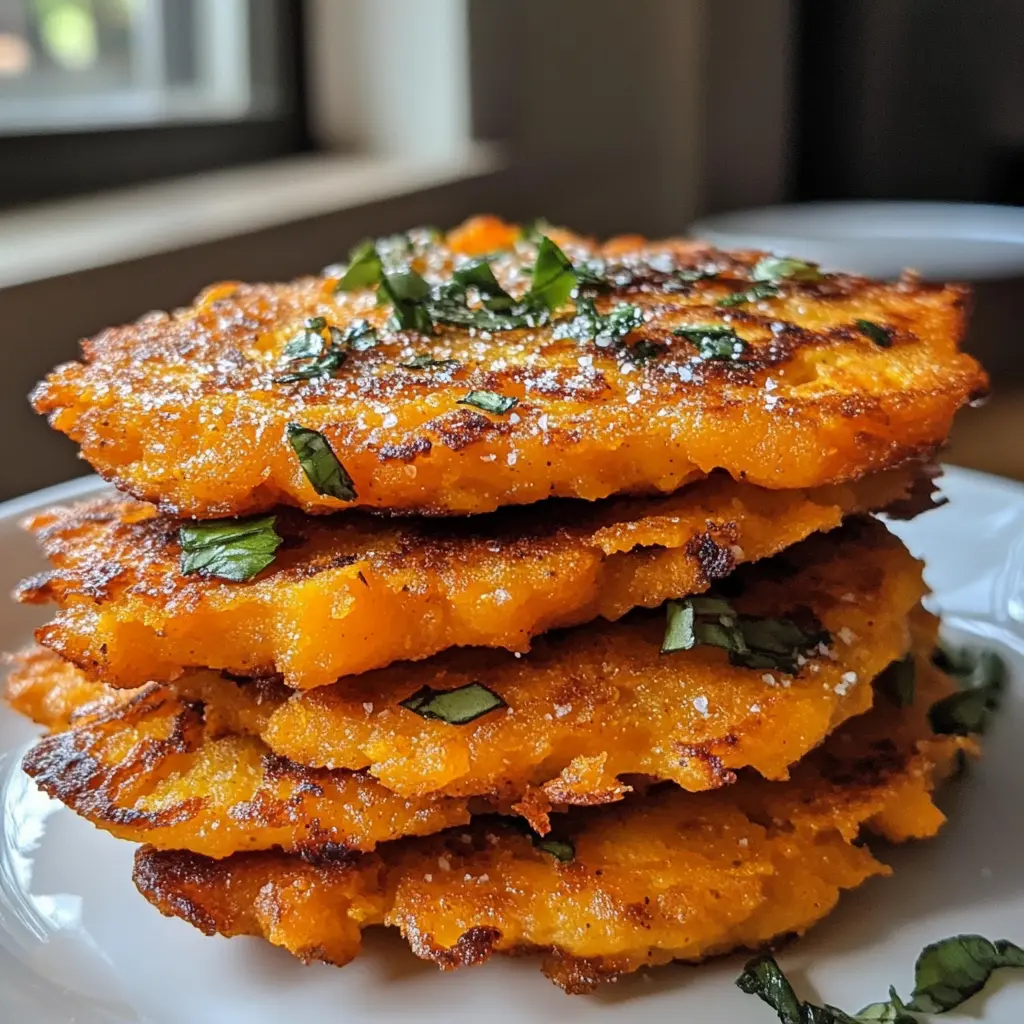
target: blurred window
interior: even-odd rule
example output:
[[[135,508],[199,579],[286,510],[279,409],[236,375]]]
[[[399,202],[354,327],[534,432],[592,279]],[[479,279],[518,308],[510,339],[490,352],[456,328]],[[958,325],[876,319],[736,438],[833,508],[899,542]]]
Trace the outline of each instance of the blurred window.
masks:
[[[271,159],[309,148],[301,63],[304,4],[296,0],[0,0],[0,208],[41,200]]]
[[[272,113],[280,100],[274,67],[254,64],[253,35],[265,26],[252,23],[267,12],[267,6],[243,0],[0,0],[0,132],[7,135],[237,119]]]

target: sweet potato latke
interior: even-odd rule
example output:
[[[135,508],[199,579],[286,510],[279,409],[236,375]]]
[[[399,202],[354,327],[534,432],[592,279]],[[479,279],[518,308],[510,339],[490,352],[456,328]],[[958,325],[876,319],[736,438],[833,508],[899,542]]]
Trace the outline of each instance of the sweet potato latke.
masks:
[[[213,857],[275,847],[323,856],[344,851],[372,849],[379,842],[407,835],[425,835],[469,820],[469,802],[441,797],[401,798],[363,774],[306,768],[271,754],[258,739],[238,736],[211,737],[204,722],[201,705],[187,702],[155,683],[65,729],[82,697],[89,711],[95,709],[94,697],[50,659],[28,658],[20,680],[8,688],[15,706],[60,730],[40,740],[25,756],[23,767],[43,790],[95,824],[122,838],[167,849],[184,848]],[[48,702],[27,696],[44,688],[48,660],[52,694]],[[33,685],[27,675],[39,673]]]
[[[342,269],[287,284],[219,284],[205,291],[191,308],[110,329],[83,343],[83,361],[58,367],[33,393],[34,407],[81,446],[82,454],[105,478],[167,512],[198,517],[231,516],[291,503],[316,514],[354,505],[429,514],[474,513],[555,496],[595,499],[615,493],[668,492],[716,468],[768,488],[804,488],[845,481],[899,464],[944,442],[955,410],[988,386],[983,370],[959,349],[967,290],[906,279],[884,284],[749,252],[726,253],[689,240],[648,243],[631,236],[601,245],[556,230],[540,243],[486,218],[441,237],[423,231],[384,241],[358,269],[367,285],[382,280],[383,306],[373,286],[338,291]],[[302,469],[288,424],[319,431],[350,482],[330,496]],[[533,274],[541,247],[557,272],[553,241],[577,267],[542,285]],[[492,253],[493,287],[477,273],[467,285],[465,257]]]
[[[944,821],[929,793],[970,740],[932,736],[924,714],[931,701],[948,692],[948,682],[923,658],[919,659],[916,706],[900,711],[880,698],[875,710],[851,722],[795,769],[790,782],[772,783],[748,775],[727,789],[697,795],[666,786],[611,807],[570,813],[559,826],[559,845],[540,846],[511,825],[485,819],[438,836],[401,841],[345,863],[313,863],[279,853],[243,854],[221,861],[145,847],[136,857],[135,881],[141,892],[167,916],[179,916],[208,934],[258,935],[304,959],[344,965],[359,952],[362,928],[383,923],[400,929],[415,953],[447,969],[482,963],[494,953],[542,953],[544,973],[569,992],[578,993],[640,967],[701,958],[740,947],[757,947],[780,935],[803,932],[832,909],[841,891],[890,870],[856,842],[862,827],[896,841],[933,835]]]
[[[733,666],[722,649],[706,646],[661,655],[664,616],[644,611],[616,624],[595,624],[543,639],[522,659],[502,652],[454,651],[417,664],[391,667],[337,685],[293,695],[273,681],[238,684],[212,673],[190,673],[175,684],[180,702],[158,687],[103,722],[44,742],[42,752],[31,754],[26,769],[73,807],[103,826],[139,804],[133,788],[119,790],[123,778],[113,751],[142,750],[144,737],[182,735],[190,757],[179,763],[170,740],[131,783],[146,786],[170,773],[166,792],[146,797],[148,807],[208,790],[204,778],[243,753],[258,786],[270,751],[281,758],[288,786],[298,764],[317,766],[324,785],[340,777],[343,789],[354,785],[345,769],[368,770],[385,787],[411,800],[420,815],[446,797],[445,812],[464,813],[465,799],[475,795],[515,806],[541,832],[547,831],[552,807],[619,801],[629,790],[629,775],[671,780],[694,791],[731,783],[735,769],[750,766],[769,778],[785,778],[789,767],[846,719],[871,707],[871,679],[910,648],[913,611],[924,591],[919,565],[879,523],[854,521],[838,532],[809,539],[778,558],[738,573],[735,610],[759,619],[812,614],[832,638],[809,655],[797,674]],[[506,704],[463,726],[424,718],[398,704],[425,686],[447,691],[480,680]],[[90,753],[94,770],[86,793],[59,791],[65,773],[84,749]],[[336,813],[319,811],[325,797],[309,792],[290,820],[293,831],[310,819],[336,822]],[[195,822],[156,844],[194,848]],[[252,821],[245,841],[268,846],[284,840]],[[337,826],[359,849],[383,835],[374,831],[369,840],[342,822]],[[56,683],[71,686],[67,668],[53,657]],[[203,814],[238,817],[222,799]],[[238,840],[231,829],[216,834],[217,849]],[[24,671],[46,674],[45,663],[36,655]],[[93,787],[110,796],[107,803],[95,804]],[[13,687],[28,689],[15,672]]]
[[[598,618],[617,619],[634,606],[654,607],[669,599],[701,591],[742,563],[774,554],[816,531],[832,529],[850,512],[877,510],[909,495],[922,470],[906,467],[854,483],[808,491],[769,491],[716,475],[673,496],[596,503],[566,502],[503,511],[471,520],[391,521],[356,515],[313,519],[294,512],[278,513],[275,529],[285,539],[273,565],[247,584],[180,574],[179,523],[140,503],[99,500],[37,515],[28,523],[54,568],[24,583],[18,592],[22,601],[55,601],[61,608],[54,622],[38,631],[37,639],[112,686],[138,686],[150,681],[171,681],[192,665],[252,676],[280,672],[289,686],[304,688],[332,683],[339,677],[404,660],[418,660],[451,646],[494,646],[525,652],[537,633]]]

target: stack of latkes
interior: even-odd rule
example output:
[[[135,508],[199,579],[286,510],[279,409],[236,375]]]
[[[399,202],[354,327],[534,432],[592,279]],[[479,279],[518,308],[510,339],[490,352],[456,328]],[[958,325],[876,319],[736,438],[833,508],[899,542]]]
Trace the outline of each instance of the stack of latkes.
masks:
[[[22,585],[17,597],[59,609],[10,677],[10,701],[50,731],[26,756],[25,769],[45,791],[114,836],[139,843],[134,882],[154,906],[209,933],[259,935],[306,961],[349,962],[369,925],[395,926],[417,954],[447,969],[481,963],[495,953],[539,953],[547,976],[572,993],[649,965],[692,960],[807,930],[849,889],[887,870],[860,840],[864,831],[896,841],[933,835],[943,821],[930,792],[974,743],[978,703],[960,687],[968,661],[935,655],[937,621],[921,609],[922,567],[871,513],[911,515],[932,503],[933,462],[958,408],[985,392],[985,373],[958,348],[968,300],[964,288],[827,273],[799,259],[627,236],[602,245],[545,225],[523,229],[480,217],[446,235],[423,229],[358,245],[347,263],[286,285],[216,284],[188,308],[103,332],[38,387],[32,401],[124,493],[37,515],[27,523],[53,567]]]

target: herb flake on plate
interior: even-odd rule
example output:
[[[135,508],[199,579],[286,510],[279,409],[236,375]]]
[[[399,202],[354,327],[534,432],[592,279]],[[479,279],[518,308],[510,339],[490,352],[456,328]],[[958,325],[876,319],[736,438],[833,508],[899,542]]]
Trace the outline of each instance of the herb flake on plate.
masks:
[[[400,706],[426,719],[438,720],[453,725],[468,724],[492,711],[508,706],[503,699],[478,681],[450,690],[437,690],[427,685],[405,700],[399,702]]]
[[[287,426],[287,437],[309,482],[318,494],[346,501],[356,500],[357,493],[352,479],[337,457],[325,436],[318,431],[290,422]]]
[[[276,516],[270,515],[257,518],[197,522],[180,526],[179,541],[181,548],[180,571],[183,575],[200,574],[224,579],[234,582],[244,582],[252,578],[274,561],[276,550],[283,541],[275,529]]]
[[[1006,664],[995,651],[964,649],[955,651],[939,647],[933,655],[933,661],[939,669],[954,677],[961,689],[934,703],[929,710],[929,721],[934,732],[942,734],[965,735],[985,732],[992,717],[999,708],[1007,686]]]
[[[743,992],[757,996],[774,1010],[782,1024],[922,1024],[916,1013],[938,1014],[957,1008],[983,988],[996,970],[1003,968],[1024,968],[1024,949],[1005,939],[994,942],[977,935],[954,936],[926,946],[916,961],[914,992],[909,1002],[904,1002],[891,986],[888,1001],[871,1004],[853,1015],[828,1004],[821,1006],[800,1000],[773,956],[765,954],[748,961],[736,984]]]

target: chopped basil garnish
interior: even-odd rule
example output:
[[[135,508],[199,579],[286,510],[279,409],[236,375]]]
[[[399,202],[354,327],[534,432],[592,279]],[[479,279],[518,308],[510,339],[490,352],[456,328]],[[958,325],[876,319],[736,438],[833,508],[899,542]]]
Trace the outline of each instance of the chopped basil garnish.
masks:
[[[911,707],[914,701],[915,693],[916,669],[913,657],[909,655],[901,660],[892,662],[877,678],[875,684],[877,689],[887,697],[897,707]]]
[[[287,426],[287,437],[299,460],[300,465],[316,493],[346,501],[354,501],[357,496],[353,481],[337,457],[325,436],[318,431],[290,422]]]
[[[820,1006],[799,1000],[788,980],[771,954],[763,954],[747,963],[736,984],[745,993],[757,996],[774,1010],[782,1024],[864,1024],[872,1020],[887,1020],[883,1017],[854,1017],[832,1006]],[[891,1017],[891,1024],[917,1024],[913,1017]]]
[[[367,239],[355,247],[350,254],[350,260],[347,270],[336,286],[337,291],[350,291],[361,288],[374,286],[380,282],[382,273],[382,264],[374,240]]]
[[[733,328],[725,325],[706,324],[681,327],[674,329],[673,334],[684,338],[696,346],[701,359],[708,360],[737,361],[746,350],[746,342],[738,336]]]
[[[773,669],[794,675],[799,667],[798,657],[830,638],[817,624],[809,631],[787,619],[759,618],[739,615],[727,600],[717,597],[697,596],[666,603],[666,627],[661,649],[662,653],[691,649],[697,646],[714,646],[726,649],[731,664],[752,669]]]
[[[568,301],[577,283],[577,274],[570,260],[554,242],[546,236],[542,236],[539,241],[537,255],[533,270],[530,288],[523,300],[527,306],[555,311]]]
[[[889,1001],[871,1004],[853,1015],[827,1004],[823,1006],[800,1001],[774,958],[768,953],[750,960],[735,983],[742,991],[759,997],[775,1011],[784,1024],[919,1024],[918,1013],[937,1014],[957,1008],[984,987],[994,971],[1005,967],[1024,968],[1024,949],[1007,940],[990,941],[978,935],[957,935],[927,946],[918,957],[915,968],[915,986],[911,1001],[904,1003],[893,987],[889,988]]]
[[[720,307],[730,307],[750,302],[755,302],[778,296],[780,292],[778,287],[774,282],[763,281],[756,283],[744,291],[732,293],[718,300],[716,305]]]
[[[994,970],[1005,967],[1024,968],[1024,949],[1007,940],[990,941],[978,935],[958,935],[927,946],[918,958],[915,968],[915,986],[908,1008],[916,1012],[941,1013],[957,1007],[984,987]]]
[[[394,321],[400,329],[416,331],[428,335],[432,330],[433,322],[425,303],[430,294],[430,287],[420,274],[410,268],[392,273],[386,273],[381,275],[378,295],[378,299],[384,299],[392,305],[394,312]]]
[[[452,285],[461,290],[463,297],[468,287],[473,287],[478,293],[485,309],[495,312],[504,312],[513,308],[515,300],[508,292],[503,289],[495,277],[492,268],[485,258],[465,265],[454,272],[452,278]]]
[[[322,352],[324,345],[324,339],[320,331],[324,328],[310,328],[308,324],[312,321],[307,321],[307,325],[304,329],[297,334],[288,342],[283,351],[284,356],[290,360],[294,360],[318,356]]]
[[[214,576],[236,582],[243,582],[253,577],[273,562],[276,550],[283,540],[274,529],[276,517],[272,515],[259,518],[201,522],[180,526],[179,537],[181,549],[180,570],[183,576],[198,573],[208,576]]]
[[[340,340],[340,344],[346,344],[355,351],[366,351],[376,346],[378,341],[376,330],[365,319],[357,319],[350,324],[343,334]]]
[[[479,682],[473,682],[452,690],[438,691],[427,685],[405,700],[400,701],[399,705],[427,719],[439,720],[452,725],[467,724],[494,710],[507,706],[504,700]]]
[[[995,651],[963,649],[957,652],[939,648],[932,656],[937,667],[955,678],[962,689],[936,702],[929,710],[929,720],[934,733],[964,735],[984,732],[992,716],[998,709],[1007,686],[1006,665]]]
[[[853,322],[859,331],[880,347],[887,348],[892,346],[892,330],[872,321],[861,319],[857,319]]]
[[[695,611],[693,601],[684,599],[682,600],[671,600],[666,603],[666,626],[660,650],[662,654],[682,650],[688,650],[695,646],[697,642],[694,630]]]
[[[605,347],[618,341],[631,331],[638,329],[645,322],[640,308],[630,303],[619,303],[612,310],[605,314],[598,313],[592,298],[576,298],[576,314],[572,320],[560,323],[554,328],[553,337],[560,339],[568,338],[581,342],[592,340],[600,346]]]
[[[376,346],[377,342],[376,330],[364,319],[358,319],[349,324],[344,332],[333,326],[329,328],[330,344],[326,346],[321,331],[327,326],[324,317],[314,317],[307,321],[305,329],[286,346],[284,354],[288,361],[293,363],[305,359],[311,360],[305,365],[275,379],[279,383],[288,383],[331,376],[347,359],[346,347],[360,352]],[[322,323],[321,327],[313,329],[309,326],[317,322]]]
[[[434,368],[455,366],[459,365],[459,361],[454,359],[435,359],[428,354],[424,353],[416,356],[408,362],[400,364],[403,368],[410,369],[417,369]]]
[[[482,390],[475,390],[468,393],[465,398],[459,400],[458,404],[469,405],[491,413],[500,415],[506,413],[518,404],[518,398],[510,396],[505,396],[492,391]]]
[[[575,856],[575,848],[573,842],[551,838],[544,838],[536,837],[533,844],[536,848],[553,856],[558,861],[564,863],[571,862]]]
[[[768,282],[777,283],[784,280],[807,281],[813,281],[820,280],[821,274],[818,264],[788,257],[765,256],[754,267],[751,274],[753,280],[759,282]]]

